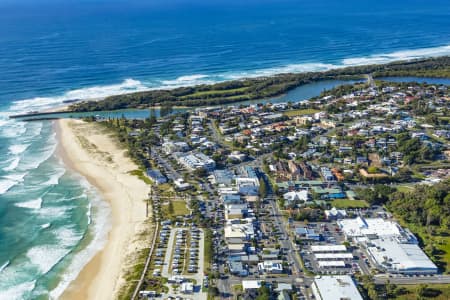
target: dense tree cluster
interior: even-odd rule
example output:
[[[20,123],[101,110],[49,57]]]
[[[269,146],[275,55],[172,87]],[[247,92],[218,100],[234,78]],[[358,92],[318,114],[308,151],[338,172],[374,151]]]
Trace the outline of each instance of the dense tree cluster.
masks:
[[[450,230],[450,188],[449,181],[432,186],[422,185],[418,185],[412,190],[408,192],[398,192],[392,193],[387,204],[388,208],[397,214],[404,220],[409,223],[420,225],[421,227],[425,226],[431,231],[433,226],[445,231]]]
[[[128,154],[133,161],[138,165],[146,168],[150,168],[149,155],[151,146],[159,143],[160,141],[158,136],[153,132],[152,126],[156,123],[156,119],[153,116],[144,120],[130,119],[123,118],[117,119],[110,119],[100,123],[102,124],[114,132],[120,143],[122,143],[126,145],[128,149]]]
[[[450,227],[450,182],[447,181],[433,186],[423,185],[417,185],[410,191],[399,191],[394,187],[382,184],[378,184],[368,188],[356,190],[362,198],[372,205],[386,205],[389,210],[393,212],[407,222],[421,226],[435,226],[439,227],[443,230],[448,230]]]
[[[397,135],[398,150],[405,154],[403,158],[404,164],[411,165],[415,163],[422,162],[429,160],[432,160],[437,152],[436,149],[432,149],[429,145],[425,144],[417,137],[412,138],[408,132]]]

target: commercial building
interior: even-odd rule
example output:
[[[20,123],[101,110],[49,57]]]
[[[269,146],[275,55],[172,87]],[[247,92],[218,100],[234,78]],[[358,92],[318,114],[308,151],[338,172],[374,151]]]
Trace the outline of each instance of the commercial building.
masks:
[[[213,172],[213,176],[212,176],[214,184],[215,184],[222,185],[220,184],[227,185],[231,185],[233,181],[234,177],[234,175],[230,170],[226,169],[224,170],[216,170]]]
[[[322,268],[334,268],[332,269],[341,268],[345,268],[354,258],[352,253],[347,252],[346,246],[342,245],[311,245],[311,251],[314,255],[314,259],[316,260],[319,267]]]
[[[312,245],[311,247],[311,251],[314,253],[331,253],[346,252],[347,250],[346,246],[344,245]]]
[[[334,207],[330,210],[325,210],[324,212],[327,219],[328,220],[336,220],[345,218],[347,216],[347,212],[345,210],[341,209],[337,209]]]
[[[318,261],[317,263],[320,268],[334,268],[332,269],[339,268],[344,268],[346,267],[346,263],[344,261],[338,260],[334,260],[330,261]]]
[[[224,205],[225,209],[225,219],[228,220],[236,219],[240,219],[244,218],[244,215],[247,214],[248,210],[248,206],[245,202],[244,204],[226,204]]]
[[[185,182],[182,178],[177,178],[179,179],[174,180],[174,182],[176,190],[182,191],[185,190],[190,189],[192,187],[189,183]]]
[[[370,244],[368,244],[367,250],[371,257],[377,264],[380,268],[392,273],[413,274],[435,274],[438,270],[436,266],[426,255],[417,244],[405,243],[399,243],[397,239],[393,238],[384,238],[380,239],[372,240]]]
[[[346,275],[341,275],[339,276],[319,276],[315,278],[312,286],[312,290],[316,300],[329,300],[333,299],[340,300],[363,300],[354,282],[350,276]]]
[[[232,242],[237,243],[245,243],[245,242],[250,240],[254,237],[255,233],[254,227],[251,221],[243,224],[239,223],[240,224],[234,224],[228,221],[224,229],[224,234],[225,238],[228,243]]]
[[[283,194],[283,198],[288,202],[288,204],[296,203],[297,202],[304,203],[308,202],[309,199],[307,190],[303,190],[299,191],[293,191]]]
[[[162,184],[167,182],[167,178],[158,170],[156,169],[147,169],[147,176],[156,184]]]
[[[202,153],[198,152],[200,153],[194,153],[186,155],[178,153],[177,155],[179,163],[183,165],[187,168],[191,170],[204,169],[208,171],[212,171],[214,170],[216,165],[214,160],[207,156]]]
[[[315,232],[315,230],[313,229],[308,228],[304,227],[299,227],[301,228],[295,228],[295,233],[297,237],[303,240],[307,240],[320,241],[322,238],[321,234]]]
[[[347,239],[363,245],[366,249],[369,256],[379,269],[392,273],[411,274],[435,274],[438,270],[436,266],[418,246],[418,241],[414,235],[409,231],[403,228],[395,222],[378,218],[370,218],[366,219],[359,217],[355,219],[345,219],[337,222],[341,228]]]
[[[244,291],[251,290],[256,290],[260,288],[261,286],[261,281],[259,280],[243,280],[242,282],[242,286]]]
[[[246,276],[248,275],[248,271],[245,269],[244,268],[242,262],[238,261],[230,261],[229,264],[230,273],[231,273],[238,276]]]
[[[353,254],[351,253],[316,253],[314,256],[316,260],[328,260],[326,261],[337,260],[349,261],[353,260]]]
[[[260,273],[277,274],[279,274],[283,272],[283,268],[281,262],[275,261],[263,261],[265,262],[258,263],[258,269]]]
[[[167,154],[169,154],[177,152],[184,152],[189,150],[190,149],[189,145],[185,142],[176,142],[168,141],[164,143],[163,142],[162,147],[163,151]]]

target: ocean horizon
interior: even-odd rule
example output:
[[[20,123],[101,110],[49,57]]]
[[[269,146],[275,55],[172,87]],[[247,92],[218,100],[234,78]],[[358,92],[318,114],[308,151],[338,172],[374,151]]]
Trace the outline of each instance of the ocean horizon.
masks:
[[[64,100],[99,98],[138,91],[211,83],[248,77],[268,76],[280,73],[321,71],[338,68],[438,56],[450,55],[450,11],[445,1],[380,1],[376,3],[363,3],[354,0],[341,2],[331,0],[312,3],[305,1],[251,1],[243,4],[238,1],[222,1],[212,4],[201,1],[176,1],[169,5],[159,1],[152,3],[134,0],[127,6],[124,1],[69,1],[47,0],[38,5],[32,1],[19,0],[0,2],[4,15],[0,20],[3,29],[0,36],[0,299],[56,299],[94,254],[104,245],[110,221],[108,204],[103,201],[97,190],[82,177],[65,166],[57,152],[58,142],[52,122],[22,122],[9,119],[9,115],[61,106]]]

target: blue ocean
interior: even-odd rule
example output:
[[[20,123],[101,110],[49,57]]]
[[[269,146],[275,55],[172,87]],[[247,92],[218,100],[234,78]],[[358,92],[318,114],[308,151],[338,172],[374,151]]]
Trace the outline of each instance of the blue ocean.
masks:
[[[373,63],[450,54],[450,4],[448,0],[406,0],[390,1],[322,0],[318,1],[290,0],[216,0],[170,0],[123,0],[0,0],[0,35],[0,299],[53,299],[58,297],[83,266],[103,244],[109,227],[109,207],[85,179],[66,168],[58,156],[56,135],[51,122],[24,122],[9,120],[11,114],[51,108],[62,104],[63,100],[98,98],[110,95],[159,88],[167,88],[288,72],[302,72]]]

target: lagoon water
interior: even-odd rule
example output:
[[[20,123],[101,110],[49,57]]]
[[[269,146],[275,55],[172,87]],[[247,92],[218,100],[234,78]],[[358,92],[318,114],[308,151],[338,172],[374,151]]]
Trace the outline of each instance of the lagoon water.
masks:
[[[403,0],[395,1],[358,1],[354,0],[294,1],[180,0],[176,1],[106,0],[42,0],[6,0],[1,2],[0,33],[0,299],[40,299],[56,298],[103,242],[108,228],[108,207],[84,179],[66,169],[55,152],[57,144],[52,122],[36,122],[24,123],[7,118],[12,114],[53,107],[68,99],[101,97],[114,94],[158,88],[166,88],[287,72],[322,70],[338,67],[450,54],[450,11],[448,1]],[[283,99],[295,101],[311,92],[305,87],[300,94],[290,93]]]

